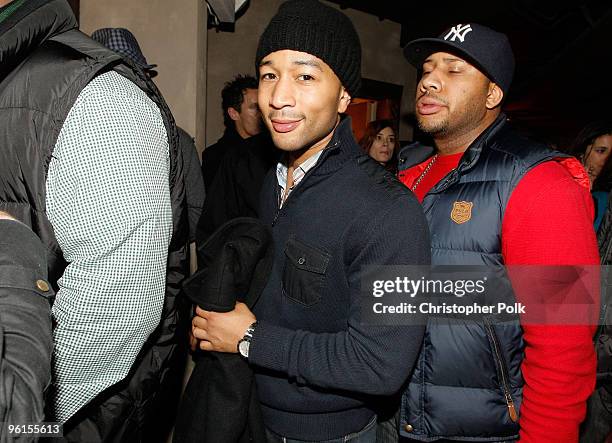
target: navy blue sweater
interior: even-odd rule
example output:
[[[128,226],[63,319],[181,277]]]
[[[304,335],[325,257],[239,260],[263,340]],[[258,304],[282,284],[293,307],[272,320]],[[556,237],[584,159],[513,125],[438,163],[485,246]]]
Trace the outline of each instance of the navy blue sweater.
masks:
[[[365,426],[375,413],[374,404],[380,397],[396,393],[410,374],[419,351],[424,331],[420,326],[373,326],[360,323],[360,281],[364,265],[421,265],[430,263],[430,245],[427,224],[420,205],[412,193],[360,150],[353,137],[350,120],[346,118],[340,124],[317,164],[292,192],[280,210],[278,206],[278,184],[273,170],[267,177],[262,191],[260,217],[272,227],[275,246],[274,266],[266,288],[254,308],[259,323],[252,341],[249,360],[256,372],[257,386],[266,426],[280,435],[301,440],[326,440],[354,432]]]

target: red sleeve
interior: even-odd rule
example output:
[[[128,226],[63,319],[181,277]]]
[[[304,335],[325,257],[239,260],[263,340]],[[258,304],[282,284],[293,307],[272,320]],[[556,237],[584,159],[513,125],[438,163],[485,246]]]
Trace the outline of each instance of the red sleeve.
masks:
[[[576,182],[562,165],[556,162],[548,162],[536,167],[524,176],[513,192],[507,206],[502,228],[502,251],[506,265],[540,264],[545,265],[599,265],[597,244],[592,222],[594,209],[592,199],[588,190]],[[587,399],[595,386],[596,360],[592,338],[595,331],[595,325],[568,326],[523,324],[525,344],[525,357],[521,367],[525,382],[520,417],[520,443],[539,442],[577,442],[579,424],[584,419]],[[517,301],[521,301],[521,291],[515,286]]]

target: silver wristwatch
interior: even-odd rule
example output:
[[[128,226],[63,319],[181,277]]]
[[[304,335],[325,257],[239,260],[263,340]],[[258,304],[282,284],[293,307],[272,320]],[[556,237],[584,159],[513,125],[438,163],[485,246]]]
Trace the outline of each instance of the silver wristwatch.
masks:
[[[237,347],[238,352],[245,358],[248,358],[251,340],[257,324],[257,320],[249,326],[246,331],[242,339],[238,342]]]

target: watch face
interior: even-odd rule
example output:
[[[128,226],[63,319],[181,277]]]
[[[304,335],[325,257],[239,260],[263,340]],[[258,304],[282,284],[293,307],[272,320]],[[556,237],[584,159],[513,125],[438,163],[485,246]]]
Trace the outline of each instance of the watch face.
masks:
[[[249,354],[250,341],[246,340],[241,340],[239,344],[238,345],[238,349],[241,355],[246,358]]]

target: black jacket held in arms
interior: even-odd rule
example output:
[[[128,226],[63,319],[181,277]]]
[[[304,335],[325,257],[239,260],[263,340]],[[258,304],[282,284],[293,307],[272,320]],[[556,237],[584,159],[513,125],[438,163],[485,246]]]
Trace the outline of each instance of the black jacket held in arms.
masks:
[[[187,443],[195,441],[202,443],[266,443],[266,436],[256,391],[253,373],[246,360],[237,354],[197,351],[194,357],[195,366],[183,395],[174,432],[174,443]],[[229,221],[219,228],[200,248],[199,254],[201,258],[198,272],[184,282],[184,291],[193,303],[208,311],[225,312],[233,310],[238,300],[250,307],[257,301],[270,273],[273,257],[273,250],[270,230],[257,219],[249,217],[240,217]]]
[[[0,423],[0,441],[13,441],[8,437],[10,424],[41,423],[44,418],[44,392],[51,380],[52,333],[51,328],[50,301],[53,291],[47,282],[46,252],[38,238],[28,227],[17,221],[0,220]]]
[[[81,441],[156,441],[173,422],[171,396],[178,397],[186,352],[184,332],[177,329],[179,322],[180,286],[186,274],[187,236],[183,167],[176,126],[170,110],[153,82],[137,67],[78,31],[76,20],[66,0],[29,0],[0,25],[0,127],[12,129],[0,133],[0,210],[6,210],[34,230],[46,248],[50,283],[55,286],[66,265],[46,212],[46,177],[51,155],[64,121],[82,89],[96,76],[112,69],[139,86],[159,108],[167,131],[170,154],[170,170],[169,179],[173,221],[173,233],[168,258],[165,301],[160,324],[145,344],[126,378],[103,392],[69,421],[65,429],[70,425],[83,431],[75,438]]]

